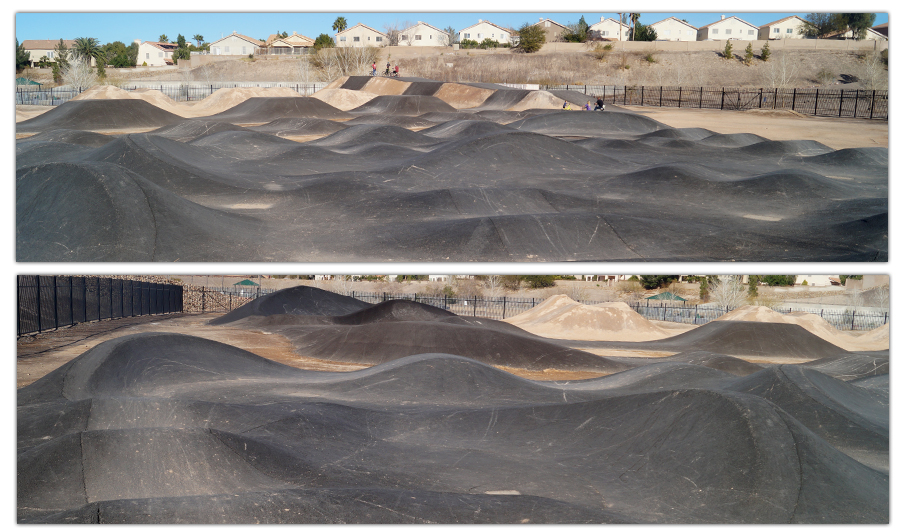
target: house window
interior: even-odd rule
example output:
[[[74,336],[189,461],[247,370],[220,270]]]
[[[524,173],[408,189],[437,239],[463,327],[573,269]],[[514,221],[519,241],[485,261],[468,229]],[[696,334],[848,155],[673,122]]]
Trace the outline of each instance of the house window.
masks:
[[[793,31],[793,29],[791,28],[787,28],[786,31],[786,33],[791,34]]]
[[[415,38],[415,40],[421,40],[421,35],[416,35]]]
[[[407,35],[401,35],[401,40],[404,41],[408,39]]]
[[[225,46],[224,48],[224,52],[226,53],[230,52],[230,48],[229,46]]]
[[[464,39],[469,39],[470,37],[470,33],[465,33],[464,35]]]
[[[378,36],[376,36],[376,42],[380,42],[382,41],[382,37]]]
[[[732,30],[730,29],[726,29],[725,32],[726,35],[730,35],[732,32]]]
[[[163,52],[158,52],[158,57],[163,57]]]
[[[712,29],[712,34],[718,34],[718,29]]]
[[[773,28],[773,33],[780,33],[780,29],[776,27],[777,28]]]
[[[478,33],[477,35],[477,39],[482,39],[483,34],[482,33]]]
[[[342,36],[338,39],[341,41],[346,41],[346,36]]]
[[[545,27],[549,28],[550,26],[550,22],[548,21],[545,22]]]
[[[500,34],[499,38],[502,40],[506,38],[505,35],[506,34]]]
[[[606,36],[608,35],[608,31],[604,30],[601,31],[601,36]]]
[[[358,42],[360,41],[360,37],[358,36],[354,36],[353,38],[353,42]]]
[[[242,55],[247,55],[246,48],[244,45],[242,48]]]
[[[433,39],[433,35],[429,35],[429,38],[430,40]]]
[[[52,59],[53,57],[53,53],[52,51],[47,53],[47,57],[48,59]]]
[[[749,31],[748,29],[748,35],[753,35],[755,34],[755,30],[750,29]]]

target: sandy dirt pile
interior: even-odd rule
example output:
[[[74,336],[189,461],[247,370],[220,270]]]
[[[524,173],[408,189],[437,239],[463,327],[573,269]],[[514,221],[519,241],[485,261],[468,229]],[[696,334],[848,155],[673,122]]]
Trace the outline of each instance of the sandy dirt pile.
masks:
[[[566,295],[560,294],[549,298],[529,311],[504,320],[534,334],[550,338],[580,340],[623,341],[645,341],[666,338],[685,331],[681,330],[670,331],[659,327],[634,311],[624,302],[605,303],[596,305],[587,305],[574,301]]]
[[[36,117],[54,108],[54,106],[23,105],[22,105],[16,105],[16,112],[15,119],[16,123]]]
[[[412,83],[383,77],[373,77],[370,81],[366,83],[362,90],[379,95],[402,95]]]
[[[509,111],[521,111],[533,109],[562,109],[564,101],[547,91],[532,91],[531,93],[516,104],[508,108]]]
[[[72,99],[73,100],[115,100],[128,99],[143,100],[157,107],[180,116],[185,116],[180,112],[186,106],[178,103],[158,90],[154,89],[140,89],[133,91],[127,91],[111,85],[103,85],[90,88]]]
[[[482,88],[456,83],[444,83],[438,91],[434,95],[454,107],[458,109],[472,108],[481,105],[490,95],[494,93],[494,90]]]
[[[366,103],[370,100],[378,96],[378,94],[363,91],[335,88],[330,89],[324,88],[311,96],[344,111],[352,110]]]
[[[787,314],[780,313],[767,307],[747,305],[726,314],[714,321],[748,321],[772,323],[783,323],[799,325],[808,331],[837,346],[849,351],[872,351],[889,349],[889,335],[888,324],[861,335],[854,334],[838,330],[818,315],[802,312],[794,312]]]

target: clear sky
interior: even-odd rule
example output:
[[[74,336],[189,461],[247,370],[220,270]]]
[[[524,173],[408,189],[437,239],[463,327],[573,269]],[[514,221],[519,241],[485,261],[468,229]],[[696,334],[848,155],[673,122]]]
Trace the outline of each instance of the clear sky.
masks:
[[[526,22],[537,22],[539,18],[548,18],[562,24],[575,23],[583,15],[589,24],[599,22],[600,16],[618,18],[618,14],[585,10],[568,12],[502,11],[502,3],[490,2],[492,8],[501,8],[500,12],[467,11],[463,12],[365,12],[353,11],[352,4],[342,1],[341,6],[348,5],[348,10],[339,12],[295,13],[261,12],[173,13],[121,13],[88,12],[72,13],[48,12],[20,12],[15,14],[15,33],[18,40],[95,37],[102,43],[121,41],[128,44],[135,40],[154,41],[163,33],[173,42],[179,33],[189,40],[196,34],[202,35],[206,42],[212,42],[234,31],[258,39],[264,39],[277,31],[295,32],[314,38],[323,32],[333,35],[332,24],[337,16],[345,16],[350,27],[360,22],[382,32],[387,24],[422,21],[443,29],[450,25],[458,31],[485,19],[504,27],[517,28]],[[800,12],[782,12],[772,11],[748,13],[717,11],[687,11],[672,13],[649,10],[641,11],[641,22],[647,25],[672,16],[685,19],[697,28],[720,19],[721,15],[736,16],[758,26],[794,14],[802,16],[811,11],[825,11],[824,6],[817,5]],[[875,24],[888,22],[888,13],[879,12]],[[586,1],[567,2],[567,7],[587,6]],[[73,4],[60,4],[60,11]],[[470,8],[469,4],[455,4]]]

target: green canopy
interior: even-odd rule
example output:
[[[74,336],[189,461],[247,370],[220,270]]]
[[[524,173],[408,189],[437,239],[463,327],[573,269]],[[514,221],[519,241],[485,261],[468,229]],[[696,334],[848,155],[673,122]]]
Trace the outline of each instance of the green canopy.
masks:
[[[234,286],[259,286],[258,284],[250,280],[244,280],[234,284]]]
[[[17,78],[16,79],[16,85],[41,85],[41,84],[32,80],[23,77],[19,77]]]
[[[662,300],[686,301],[685,299],[670,292],[664,292],[657,295],[648,297],[645,299]]]

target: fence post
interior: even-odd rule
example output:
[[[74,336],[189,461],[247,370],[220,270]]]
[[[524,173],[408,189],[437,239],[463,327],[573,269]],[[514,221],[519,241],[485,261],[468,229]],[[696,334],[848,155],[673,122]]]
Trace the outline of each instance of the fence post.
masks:
[[[702,109],[703,90],[703,88],[701,85],[700,89],[699,108]]]
[[[474,296],[473,303],[473,317],[477,317],[477,296]]]
[[[859,89],[855,90],[855,97],[854,108],[853,117],[856,118],[857,116],[858,105],[859,97]]]
[[[42,332],[41,315],[41,305],[40,278],[39,274],[35,276],[36,281],[37,293],[37,312],[36,312],[38,324],[38,332]]]
[[[201,288],[201,313],[205,313],[206,288],[207,287],[203,286]]]
[[[759,106],[758,106],[761,110],[762,106],[762,102],[763,100],[762,93],[763,95],[763,90],[761,87],[759,90]]]
[[[679,86],[679,91],[678,104],[678,108],[682,107],[681,106],[682,92],[682,87]]]
[[[855,308],[852,312],[851,319],[851,331],[854,330],[855,320],[855,315],[856,311]]]
[[[795,110],[796,102],[796,98],[797,90],[795,87],[793,91],[792,105],[791,109],[792,111]]]
[[[842,110],[844,94],[844,90],[842,89],[841,89],[840,94],[839,106],[839,110],[838,117],[842,117]]]
[[[659,107],[662,107],[663,89],[662,85],[661,87],[660,85],[660,92],[659,103]]]
[[[232,294],[233,293],[229,292],[229,311],[232,310]]]
[[[644,104],[644,87],[645,86],[641,85],[641,101],[640,105],[643,106]]]
[[[504,294],[503,298],[502,311],[502,318],[500,319],[505,319],[506,303],[506,297]]]
[[[69,277],[68,275],[69,281],[70,307],[70,324],[73,325],[75,324],[74,317],[74,305],[73,284],[73,280],[71,274]]]
[[[875,90],[873,90],[872,93],[872,97],[870,111],[870,117],[868,118],[872,119],[874,115],[875,99]]]
[[[83,316],[84,321],[87,322],[86,305],[87,281],[86,277],[82,283],[82,290]]]
[[[532,308],[534,308],[535,304],[535,300],[536,299],[532,298]]]
[[[819,89],[817,88],[816,90],[814,104],[814,111],[813,115],[817,117],[817,108],[819,96]]]
[[[59,328],[58,317],[58,303],[57,280],[57,276],[53,276],[53,298],[54,320],[54,328],[57,329]]]
[[[724,110],[724,103],[725,93],[725,89],[724,87],[722,88],[721,99],[720,110]]]

